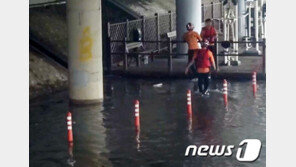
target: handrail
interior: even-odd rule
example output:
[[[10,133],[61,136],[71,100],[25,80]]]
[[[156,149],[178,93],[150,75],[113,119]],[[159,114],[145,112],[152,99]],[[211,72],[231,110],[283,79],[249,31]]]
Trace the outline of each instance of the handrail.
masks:
[[[246,54],[248,55],[242,54],[226,54],[226,55],[218,53],[218,43],[221,43],[226,41],[215,41],[215,44],[214,44],[216,52],[215,56],[217,59],[215,59],[216,61],[217,69],[219,69],[219,67],[218,63],[218,57],[227,56],[249,57],[262,57],[263,65],[263,71],[261,72],[265,73],[265,67],[266,49],[266,40],[264,39],[261,41],[227,41],[233,44],[234,43],[246,44],[249,43],[261,43],[263,48],[262,47],[263,50],[261,54],[256,54],[252,55]],[[169,40],[162,40],[140,41],[138,42],[145,43],[159,43],[163,42],[169,44],[167,45],[168,53],[164,53],[167,56],[168,60],[168,72],[171,73],[173,68],[172,65],[172,56],[183,55],[188,55],[188,53],[173,53],[172,50],[172,44],[177,43],[185,43],[185,41],[177,40],[173,40],[167,39]],[[124,50],[123,52],[112,52],[110,48],[109,47],[109,52],[110,58],[111,60],[112,55],[123,55],[124,57],[124,71],[127,71],[128,67],[127,62],[127,58],[129,53]],[[108,37],[109,41],[109,45],[110,47],[112,42],[121,42],[126,48],[127,43],[130,42],[134,42],[136,41],[118,40],[111,40]],[[147,55],[147,52],[132,52],[131,54],[143,55]],[[163,55],[163,53],[162,54],[159,52],[155,52],[157,53],[153,53],[153,55]],[[110,70],[111,68],[111,63],[110,65]]]
[[[31,9],[32,8],[43,7],[55,5],[61,5],[66,4],[66,0],[54,0],[56,1],[45,2],[39,3],[29,4],[29,8]]]
[[[143,41],[139,41],[137,42],[148,43],[160,43],[164,42],[179,43],[186,43],[186,41],[176,40],[170,40],[172,41],[166,40],[146,40],[148,41],[141,40]],[[216,43],[228,42],[233,43],[245,44],[250,43],[264,43],[264,41],[216,41]],[[126,43],[132,42],[136,42],[138,41],[128,40],[110,40],[110,42],[118,43],[122,42],[120,43],[128,42]],[[201,43],[200,41],[197,42]]]
[[[263,56],[262,54],[256,55],[252,55],[236,54],[229,54],[225,55],[221,54],[217,54],[217,56],[221,57],[226,56],[232,56],[247,57],[256,57],[261,56],[259,57]],[[111,52],[112,55],[116,55],[131,54],[146,55],[148,54],[144,52]],[[188,55],[188,53],[170,53],[162,54],[155,52],[154,55],[170,55],[174,56],[175,54],[175,56],[180,55]]]

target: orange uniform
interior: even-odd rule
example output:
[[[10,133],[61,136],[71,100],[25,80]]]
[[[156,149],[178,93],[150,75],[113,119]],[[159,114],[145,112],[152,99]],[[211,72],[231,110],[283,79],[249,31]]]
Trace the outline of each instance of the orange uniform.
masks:
[[[215,28],[212,26],[208,27],[203,27],[201,32],[201,36],[204,40],[207,39],[211,44],[215,42],[214,41],[217,35]]]
[[[205,54],[207,54],[207,57],[209,57],[209,60],[211,64],[214,64],[215,62],[212,52],[209,50],[207,50]],[[200,73],[209,73],[210,71],[210,67],[201,68],[197,66],[197,72]],[[198,56],[197,54],[193,56],[194,60],[197,60]]]
[[[189,31],[185,33],[183,37],[183,39],[187,42],[188,46],[188,49],[191,50],[199,49],[198,42],[198,41],[202,41],[202,38],[201,37],[197,32],[193,31]]]

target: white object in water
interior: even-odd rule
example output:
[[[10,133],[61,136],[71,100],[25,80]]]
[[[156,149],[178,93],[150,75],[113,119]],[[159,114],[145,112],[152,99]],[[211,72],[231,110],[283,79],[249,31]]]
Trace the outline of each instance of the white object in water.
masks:
[[[147,55],[145,56],[144,57],[144,64],[148,64],[149,63],[149,59]]]
[[[194,82],[198,82],[198,78],[194,78],[190,81]]]
[[[154,84],[153,87],[162,87],[164,85],[161,83],[157,83],[159,84]]]

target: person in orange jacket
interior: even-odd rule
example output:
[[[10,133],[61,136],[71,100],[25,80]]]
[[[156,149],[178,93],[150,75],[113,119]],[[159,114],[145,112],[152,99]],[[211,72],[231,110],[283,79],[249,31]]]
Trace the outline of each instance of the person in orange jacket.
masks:
[[[214,53],[215,51],[214,44],[217,37],[217,34],[215,29],[212,25],[212,21],[211,19],[207,19],[206,18],[205,23],[206,26],[202,28],[201,35],[201,36],[204,41],[209,41],[210,45],[209,43],[208,49],[209,49]]]
[[[201,36],[195,31],[193,31],[194,27],[195,26],[191,23],[188,23],[186,26],[186,30],[187,28],[188,32],[186,32],[183,36],[184,41],[186,41],[188,45],[188,63],[190,62],[193,57],[197,52],[197,51],[199,48],[198,42],[203,40],[202,39]]]
[[[199,49],[197,53],[193,58],[191,62],[187,65],[185,72],[185,74],[188,74],[188,71],[190,67],[194,64],[195,64],[197,69],[196,68],[198,80],[198,86],[200,93],[204,94],[202,95],[209,94],[208,89],[210,84],[210,80],[211,76],[210,71],[211,66],[213,66],[214,70],[216,70],[215,61],[212,52],[207,48],[209,44],[209,42],[202,42],[202,49]],[[195,87],[196,89],[196,84]]]

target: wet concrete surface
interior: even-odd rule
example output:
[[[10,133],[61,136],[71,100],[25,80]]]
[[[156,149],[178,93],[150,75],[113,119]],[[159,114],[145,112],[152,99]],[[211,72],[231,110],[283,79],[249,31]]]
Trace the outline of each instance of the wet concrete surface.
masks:
[[[68,84],[68,73],[67,69],[64,68],[54,61],[38,53],[30,48],[29,55],[29,82],[30,80],[29,87],[29,95],[30,99],[37,98],[41,96],[51,94],[57,91],[65,90],[67,88]]]
[[[155,59],[152,63],[151,61],[147,64],[142,64],[139,66],[132,64],[125,72],[122,66],[112,66],[112,73],[123,76],[141,77],[164,78],[184,78],[189,77],[185,73],[185,69],[187,65],[187,57],[181,57],[179,58],[174,58],[172,63],[172,67],[173,67],[171,72],[169,72],[168,67],[168,58],[161,58]],[[254,57],[240,57],[241,64],[239,66],[235,66],[231,65],[231,66],[222,65],[222,57],[219,58],[219,70],[214,71],[212,70],[213,77],[218,78],[243,79],[247,79],[251,78],[253,72],[256,71],[258,75],[258,79],[265,79],[265,73],[263,73],[262,64],[262,57],[256,56],[258,57],[252,56]]]
[[[229,81],[229,104],[228,109],[224,109],[222,95],[222,80],[216,80],[211,83],[210,97],[202,97],[197,94],[192,94],[193,112],[192,122],[187,118],[186,109],[186,89],[193,89],[193,83],[189,80],[184,79],[172,80],[156,80],[130,79],[115,77],[110,77],[104,79],[105,95],[104,103],[100,106],[74,107],[68,107],[68,92],[64,91],[47,97],[30,101],[30,166],[72,166],[105,166],[182,166],[186,167],[195,166],[216,167],[233,166],[260,167],[265,166],[266,155],[266,102],[265,81],[258,81],[258,91],[257,96],[253,97],[251,81],[247,80],[237,81]],[[243,139],[260,139],[262,143],[262,150],[258,159],[253,163],[243,163],[236,160],[235,153],[230,157],[184,157],[185,151],[188,145],[212,144],[217,145],[238,145]],[[70,110],[73,114],[73,130],[74,136],[73,159],[70,160],[67,140],[66,113]],[[140,100],[140,109],[141,131],[137,133],[134,126],[134,99]],[[163,83],[163,86],[156,88],[152,86],[158,83]]]

